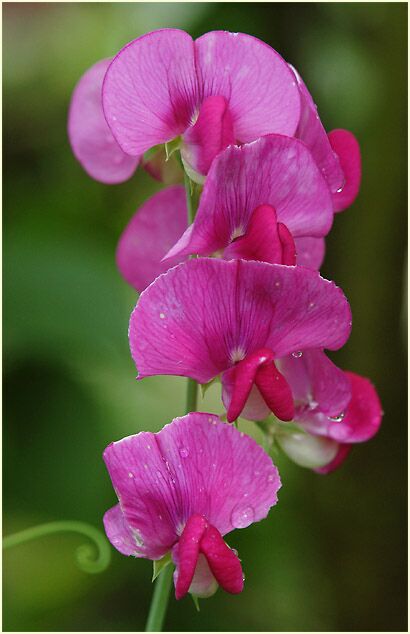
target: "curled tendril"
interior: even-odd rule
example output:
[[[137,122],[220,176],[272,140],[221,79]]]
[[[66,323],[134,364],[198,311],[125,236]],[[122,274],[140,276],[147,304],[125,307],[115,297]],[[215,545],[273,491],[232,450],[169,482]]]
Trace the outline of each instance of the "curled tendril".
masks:
[[[79,533],[87,537],[93,544],[84,544],[78,547],[76,553],[76,560],[79,567],[85,572],[92,574],[100,573],[106,569],[110,563],[111,557],[111,550],[108,542],[103,533],[91,525],[83,522],[73,521],[57,521],[40,525],[27,529],[6,537],[3,540],[3,550],[50,534],[61,532],[70,532]]]

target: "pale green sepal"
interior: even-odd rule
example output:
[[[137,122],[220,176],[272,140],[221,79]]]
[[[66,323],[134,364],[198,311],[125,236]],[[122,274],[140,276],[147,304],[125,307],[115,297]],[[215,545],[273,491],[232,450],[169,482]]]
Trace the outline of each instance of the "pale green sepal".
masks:
[[[166,161],[168,161],[173,154],[180,149],[181,139],[180,135],[165,144]]]
[[[166,555],[159,560],[154,560],[153,563],[153,571],[152,582],[155,580],[165,567],[167,567],[171,562],[172,564],[171,552],[169,551]]]
[[[144,161],[148,161],[152,159],[158,152],[163,151],[163,145],[160,144],[152,147],[143,154],[143,157]]]
[[[192,594],[189,596],[191,596],[194,603],[197,611],[200,612],[199,599],[200,598],[196,595]]]
[[[199,384],[201,392],[201,395],[202,399],[204,398],[206,393],[211,386],[220,378],[218,377],[216,377],[207,383],[203,384]]]

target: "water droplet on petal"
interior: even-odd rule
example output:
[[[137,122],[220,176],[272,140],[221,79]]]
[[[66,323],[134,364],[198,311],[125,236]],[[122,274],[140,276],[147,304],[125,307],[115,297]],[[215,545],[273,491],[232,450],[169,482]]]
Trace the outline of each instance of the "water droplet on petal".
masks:
[[[129,472],[128,475],[129,478],[133,478],[134,476],[135,475],[131,472]]]
[[[275,478],[275,475],[274,474],[270,474],[269,476],[268,474],[267,481],[269,482],[273,482]]]
[[[235,507],[231,515],[231,521],[232,525],[236,528],[245,528],[252,524],[255,515],[254,510],[252,506],[247,506],[245,507],[240,505]]]
[[[345,413],[346,412],[341,412],[341,413],[333,417],[329,417],[329,420],[333,422],[340,422],[344,419]]]
[[[238,552],[235,548],[231,548],[232,552],[237,556],[238,556]]]
[[[336,190],[336,193],[341,193],[343,190],[345,186],[346,182],[345,178],[341,186],[341,187]]]
[[[179,453],[182,458],[187,458],[189,455],[189,451],[186,447],[182,447],[179,449]]]
[[[303,353],[302,351],[296,351],[292,353],[292,357],[297,358],[298,358],[302,357]]]

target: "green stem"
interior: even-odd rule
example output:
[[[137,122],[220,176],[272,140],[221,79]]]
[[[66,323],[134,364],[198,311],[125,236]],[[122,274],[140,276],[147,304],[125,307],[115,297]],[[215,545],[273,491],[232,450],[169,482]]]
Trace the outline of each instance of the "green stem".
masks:
[[[77,549],[76,558],[78,566],[84,571],[88,573],[93,574],[101,572],[107,568],[111,559],[111,549],[108,542],[103,534],[93,526],[82,522],[74,521],[58,521],[44,524],[33,527],[3,538],[3,550],[51,534],[61,532],[73,532],[82,534],[92,541],[94,545],[84,544]]]
[[[154,631],[161,632],[169,599],[169,596],[172,583],[172,576],[173,566],[169,565],[162,570],[155,582],[155,587],[150,607],[145,631],[150,632]],[[194,379],[187,378],[186,401],[186,414],[197,410],[198,384]],[[191,191],[191,181],[185,172],[184,176],[188,215],[188,223],[192,224],[196,211],[196,204],[195,197]]]
[[[172,581],[173,565],[168,565],[163,570],[156,581],[145,631],[150,632],[161,632],[168,603]]]

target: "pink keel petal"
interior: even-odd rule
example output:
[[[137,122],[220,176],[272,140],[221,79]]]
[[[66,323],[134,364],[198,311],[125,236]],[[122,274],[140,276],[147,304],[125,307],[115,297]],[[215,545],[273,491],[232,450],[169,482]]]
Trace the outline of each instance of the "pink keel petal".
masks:
[[[217,581],[225,591],[235,594],[240,593],[243,589],[244,582],[242,569],[240,561],[231,548],[227,546],[218,530],[212,526],[208,526],[201,540],[200,547],[201,551],[205,554],[210,568]]]
[[[253,384],[245,405],[241,413],[241,417],[250,420],[263,420],[270,414],[270,410],[266,404],[263,398],[255,384]],[[234,388],[234,380],[235,366],[222,374],[221,380],[222,388],[222,402],[228,411]]]
[[[269,408],[281,421],[289,421],[293,419],[294,415],[294,409],[292,393],[290,388],[285,378],[276,368],[274,362],[260,366],[256,376],[255,383]]]
[[[103,87],[103,105],[106,118],[115,137],[123,150],[133,155],[143,153],[152,147],[170,140],[182,133],[188,126],[198,103],[198,85],[195,64],[194,44],[191,37],[183,31],[175,29],[162,29],[142,36],[125,46],[114,59],[107,72]]]
[[[123,152],[113,136],[105,119],[102,106],[102,98],[101,94],[103,81],[107,69],[111,62],[109,58],[98,62],[85,72],[75,87],[70,106],[68,121],[68,134],[73,153],[86,172],[94,179],[107,184],[121,183],[131,177],[137,167],[140,156],[130,156]]]
[[[213,160],[220,152],[235,141],[232,118],[225,98],[220,96],[210,96],[202,103],[196,123],[186,131],[183,137],[184,143],[182,154],[183,161],[188,164],[191,169],[203,175],[207,174]]]
[[[197,515],[193,515],[188,521],[180,538],[178,552],[178,576],[176,586],[176,600],[181,599],[188,591],[194,576],[199,554],[201,539],[208,525],[207,521],[203,516]]]
[[[118,245],[116,255],[117,266],[125,280],[139,292],[143,291],[156,277],[185,258],[177,258],[162,263],[162,258],[187,225],[187,217],[185,191],[182,186],[175,186],[164,189],[155,194],[142,205],[131,219],[121,236]]]
[[[224,254],[225,259],[240,258],[252,260],[257,260],[272,263],[295,265],[295,248],[293,239],[290,233],[282,223],[278,223],[275,210],[269,205],[260,205],[253,212],[248,225],[245,235],[236,239],[225,249]]]
[[[331,462],[324,466],[319,468],[314,469],[317,473],[322,474],[327,474],[337,469],[345,460],[349,454],[351,450],[352,446],[351,444],[340,444],[338,452]]]
[[[331,145],[334,151],[338,155],[344,174],[344,182],[337,192],[332,195],[334,206],[336,212],[342,211],[352,204],[358,194],[361,181],[361,163],[360,146],[354,135],[349,131],[341,129],[337,129],[330,132],[328,136]]]
[[[265,349],[260,349],[239,362],[232,371],[234,374],[234,384],[232,397],[227,414],[227,418],[228,422],[232,422],[239,417],[245,405],[253,385],[259,367],[264,363],[273,359],[272,351]]]

